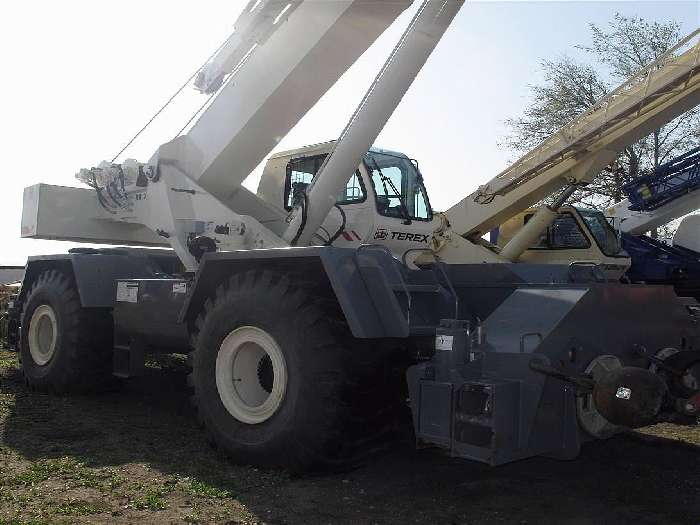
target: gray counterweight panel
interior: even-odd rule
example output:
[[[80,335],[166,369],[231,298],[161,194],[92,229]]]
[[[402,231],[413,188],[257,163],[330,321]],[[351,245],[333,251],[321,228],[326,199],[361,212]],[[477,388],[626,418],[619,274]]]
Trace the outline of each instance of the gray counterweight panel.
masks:
[[[549,335],[574,307],[587,292],[587,289],[563,289],[521,288],[514,291],[483,323],[484,330],[487,335],[487,344],[493,351],[504,352],[533,352]]]

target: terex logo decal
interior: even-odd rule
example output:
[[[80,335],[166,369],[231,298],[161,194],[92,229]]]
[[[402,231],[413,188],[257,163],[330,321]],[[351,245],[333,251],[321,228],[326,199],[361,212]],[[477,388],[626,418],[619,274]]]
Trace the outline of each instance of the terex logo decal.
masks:
[[[410,241],[415,242],[428,243],[429,234],[419,234],[404,232],[389,231],[383,228],[378,228],[375,232],[374,239],[382,241],[388,239],[389,237],[393,240],[402,241]]]
[[[389,234],[389,233],[386,229],[380,228],[378,229],[377,229],[374,235],[374,239],[377,240],[384,240],[388,238]]]
[[[391,231],[391,239],[396,240],[402,241],[404,240],[416,242],[423,242],[427,243],[429,235],[427,234],[417,234],[402,232],[395,232]]]

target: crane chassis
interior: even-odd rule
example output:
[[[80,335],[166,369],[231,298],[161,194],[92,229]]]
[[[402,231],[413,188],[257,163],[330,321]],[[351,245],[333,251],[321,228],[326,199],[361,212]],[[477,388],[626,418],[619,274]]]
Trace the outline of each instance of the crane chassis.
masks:
[[[256,0],[245,8],[233,36],[198,76],[197,88],[216,97],[187,133],[160,147],[148,162],[107,162],[77,174],[90,189],[38,185],[25,190],[22,236],[169,248],[77,248],[64,255],[30,257],[17,305],[13,338],[29,385],[48,391],[88,391],[142,373],[146,352],[188,353],[189,383],[199,419],[217,445],[241,463],[284,466],[296,470],[346,467],[360,461],[397,427],[407,398],[417,445],[438,447],[451,455],[496,465],[535,455],[574,458],[583,442],[664,420],[694,423],[700,411],[700,347],[697,302],[677,297],[671,287],[623,283],[595,261],[550,259],[537,264],[520,259],[535,238],[551,225],[575,185],[589,181],[629,140],[700,102],[700,45],[674,51],[611,94],[599,105],[444,214],[432,211],[417,163],[403,154],[370,147],[460,8],[461,1],[425,0],[337,141],[277,154],[268,160],[256,195],[239,185],[272,148],[410,2],[355,0],[332,2]],[[541,208],[501,250],[480,238],[494,226],[563,187],[554,205]]]

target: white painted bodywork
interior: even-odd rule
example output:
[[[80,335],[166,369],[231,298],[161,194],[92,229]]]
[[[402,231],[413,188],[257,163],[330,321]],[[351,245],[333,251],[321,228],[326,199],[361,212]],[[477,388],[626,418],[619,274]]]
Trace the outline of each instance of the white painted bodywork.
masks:
[[[307,0],[299,4],[289,16],[256,50],[225,85],[199,119],[186,135],[162,146],[158,153],[159,161],[184,174],[202,188],[236,213],[229,196],[289,131],[386,28],[411,4],[410,0],[339,0],[328,2]]]
[[[199,71],[195,80],[195,88],[208,95],[214,93],[221,87],[226,76],[232,73],[272,35],[283,21],[301,4],[302,0],[250,0],[236,22],[234,32],[205,66]]]
[[[100,206],[93,189],[67,187],[43,184],[37,184],[24,189],[21,234],[24,238],[39,238],[53,240],[67,240],[77,242],[94,242],[102,244],[109,244],[155,246],[168,246],[167,241],[142,224],[117,221]]]
[[[682,220],[673,237],[672,242],[674,246],[678,246],[700,253],[700,215],[689,215]]]
[[[579,264],[599,265],[602,272],[609,278],[615,280],[620,279],[630,266],[631,262],[627,254],[623,251],[613,255],[609,255],[603,252],[591,230],[579,211],[571,206],[562,206],[556,213],[548,208],[532,208],[518,214],[507,221],[499,227],[497,246],[502,247],[508,246],[513,238],[515,238],[525,225],[529,225],[542,210],[546,210],[549,219],[544,229],[551,225],[553,220],[561,214],[568,214],[574,219],[580,232],[587,240],[588,246],[548,249],[536,246],[539,239],[531,238],[528,244],[521,251],[517,261],[534,264],[560,264],[564,265]]]

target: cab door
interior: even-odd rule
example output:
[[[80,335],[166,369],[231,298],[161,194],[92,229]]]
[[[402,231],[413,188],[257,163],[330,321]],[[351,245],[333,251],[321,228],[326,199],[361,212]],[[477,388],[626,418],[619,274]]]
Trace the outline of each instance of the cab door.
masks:
[[[429,250],[432,233],[437,225],[417,165],[404,155],[373,149],[368,153],[360,166],[351,174],[336,199],[336,204],[313,239],[313,245],[331,245],[342,247],[357,247],[363,244],[383,244],[398,258],[402,258],[409,251]],[[284,209],[291,210],[294,205],[295,194],[305,191],[318,172],[326,157],[326,153],[317,155],[294,158],[288,161],[284,195]]]
[[[334,246],[347,247],[358,246],[369,236],[372,225],[372,206],[369,202],[366,179],[358,168],[354,173],[350,174],[346,183],[339,193],[336,200],[336,206],[332,209],[313,239],[313,245],[323,245],[330,244]],[[295,192],[305,191],[308,186],[317,174],[327,155],[322,154],[291,159],[287,166],[287,170],[284,194],[284,208],[289,211],[293,208]]]
[[[429,250],[433,231],[437,226],[420,173],[416,164],[404,155],[374,149],[367,153],[361,168],[366,175],[367,184],[372,194],[373,207],[372,214],[374,220],[368,236],[363,241],[369,244],[381,244],[387,246],[396,257],[401,258],[409,251]]]

